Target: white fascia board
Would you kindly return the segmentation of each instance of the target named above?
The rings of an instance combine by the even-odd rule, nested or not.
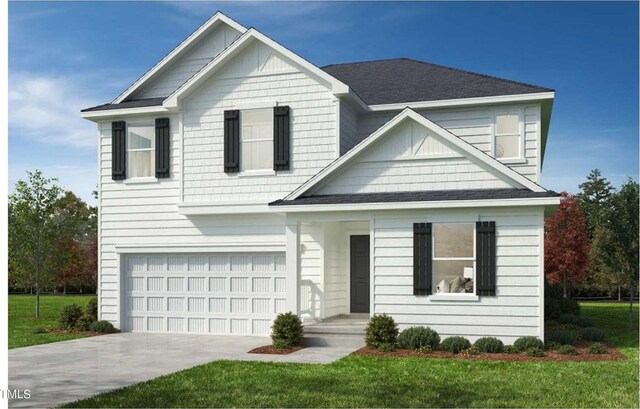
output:
[[[163,106],[169,108],[178,107],[178,100],[190,90],[196,87],[204,80],[210,76],[218,67],[222,66],[227,58],[232,58],[235,53],[243,48],[252,39],[259,41],[283,55],[298,65],[309,74],[318,78],[330,84],[332,92],[336,95],[344,95],[349,93],[349,87],[328,74],[322,70],[263,34],[251,27],[233,43],[195,74],[187,81],[176,90],[164,101]]]
[[[215,24],[223,23],[231,27],[240,33],[244,33],[248,30],[241,25],[220,12],[216,12],[209,20],[202,25],[168,54],[134,83],[126,90],[115,99],[112,103],[120,103],[152,77],[198,39],[205,33]]]
[[[269,210],[274,213],[288,213],[325,212],[348,211],[367,211],[390,210],[411,210],[434,209],[468,208],[491,207],[552,206],[557,206],[560,202],[560,197],[549,197],[547,198],[531,198],[503,199],[463,200],[419,202],[368,203],[364,203],[308,205],[290,205],[270,206]]]
[[[238,252],[257,251],[264,252],[285,251],[285,242],[226,242],[221,243],[163,244],[134,244],[116,245],[115,248],[116,253],[121,254],[166,253],[204,253],[227,252]]]
[[[391,104],[368,105],[370,111],[383,111],[400,110],[409,107],[413,109],[438,108],[479,105],[510,103],[539,101],[552,99],[556,96],[554,92],[541,92],[543,93],[520,94],[482,97],[442,100],[430,101],[421,101]]]
[[[269,213],[268,202],[260,203],[227,202],[213,202],[185,203],[183,202],[178,204],[178,214],[189,216],[192,215],[207,215],[238,214],[250,214]]]
[[[175,112],[175,110],[171,110],[163,107],[164,106],[154,106],[150,107],[145,107],[122,109],[111,109],[99,111],[95,111],[81,112],[81,117],[90,120],[100,120],[125,116],[153,114],[165,114]]]
[[[466,142],[409,108],[405,109],[345,154],[315,175],[284,198],[284,200],[293,200],[305,193],[325,179],[347,163],[353,158],[365,150],[401,122],[409,118],[424,126],[437,134],[464,152],[468,154],[469,157],[476,158],[518,184],[535,192],[547,191],[539,185]]]

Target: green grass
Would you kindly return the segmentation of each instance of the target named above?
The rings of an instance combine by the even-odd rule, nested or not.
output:
[[[625,361],[599,362],[551,362],[529,363],[408,358],[360,357],[350,356],[330,365],[219,361],[196,367],[73,403],[66,407],[603,407],[638,407],[638,329],[626,330],[626,304],[583,303],[582,314],[593,318],[595,325],[608,332],[611,341],[629,358]],[[634,323],[638,323],[638,310],[636,306]]]
[[[80,334],[48,333],[33,333],[39,329],[52,329],[57,327],[57,321],[59,313],[63,306],[74,303],[78,304],[84,309],[91,296],[62,296],[44,295],[40,297],[40,317],[35,319],[35,296],[25,295],[9,295],[8,312],[9,316],[8,327],[8,343],[9,349],[86,337],[87,335]]]

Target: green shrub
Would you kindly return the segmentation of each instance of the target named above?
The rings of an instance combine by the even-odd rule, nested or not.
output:
[[[479,339],[474,343],[474,347],[475,347],[482,352],[489,353],[499,353],[503,352],[504,348],[503,342],[498,339],[494,337],[484,337]]]
[[[81,331],[88,331],[90,327],[91,324],[96,321],[94,316],[92,316],[88,314],[84,314],[77,320],[75,325],[75,329]]]
[[[560,298],[562,299],[545,299],[545,319],[558,319],[561,314],[567,314],[579,315],[580,309],[578,302],[572,299]]]
[[[534,336],[526,336],[518,338],[514,343],[513,347],[514,346],[518,352],[523,352],[531,348],[535,348],[542,349],[544,348],[544,344],[541,340]]]
[[[89,301],[87,305],[85,311],[87,316],[88,315],[94,317],[93,320],[94,321],[98,320],[97,319],[98,313],[98,304],[97,297],[92,297]]]
[[[61,329],[71,330],[75,329],[77,322],[83,314],[81,308],[76,304],[70,304],[63,307],[60,312],[58,322]]]
[[[397,343],[398,333],[398,327],[392,317],[385,314],[375,315],[369,320],[366,330],[365,342],[367,347],[379,349],[384,344],[389,344],[393,346]]]
[[[393,344],[387,343],[383,343],[379,345],[377,349],[382,352],[392,352],[395,350],[395,346]]]
[[[577,355],[577,351],[575,347],[571,345],[563,345],[558,349],[558,353],[565,355]]]
[[[117,328],[116,330],[113,325],[108,321],[95,321],[89,326],[89,330],[91,331],[103,333],[113,333],[117,332]]]
[[[417,350],[423,347],[428,346],[432,349],[436,348],[440,342],[440,337],[436,331],[428,327],[411,327],[402,331],[398,336],[397,341],[400,348],[406,349]]]
[[[273,348],[290,348],[301,344],[303,340],[303,330],[302,323],[299,317],[291,312],[278,314],[273,323],[271,336]]]
[[[607,347],[603,344],[599,342],[598,342],[591,344],[588,348],[588,352],[591,354],[603,354],[608,352]]]
[[[576,337],[572,332],[564,330],[558,330],[552,331],[547,335],[547,342],[556,342],[562,345],[575,345],[576,341],[577,341]]]
[[[469,356],[477,355],[483,352],[476,347],[475,346],[471,346],[470,348],[465,349],[462,351],[461,352],[462,355]]]
[[[432,347],[428,345],[426,345],[417,349],[418,352],[423,353],[428,353],[433,352],[435,348]]]
[[[508,345],[504,347],[504,351],[502,352],[509,354],[516,354],[519,352],[520,352],[515,346],[511,345]]]
[[[592,327],[594,322],[588,317],[577,316],[572,314],[564,314],[560,314],[558,318],[558,322],[565,324],[571,324],[575,325],[579,327]]]
[[[525,354],[530,357],[544,357],[545,355],[544,349],[537,347],[531,347],[527,349],[526,348]]]
[[[580,331],[580,338],[587,341],[593,341],[602,342],[606,340],[606,336],[605,332],[597,328],[587,327],[589,328],[582,328]]]
[[[464,350],[471,348],[471,344],[469,340],[463,337],[459,336],[454,336],[445,339],[441,344],[441,348],[446,351],[456,354]]]
[[[555,350],[559,349],[562,345],[559,343],[555,341],[550,341],[545,343],[545,349],[548,350]]]

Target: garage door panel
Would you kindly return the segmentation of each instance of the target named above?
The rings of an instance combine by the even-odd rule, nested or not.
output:
[[[259,253],[255,254],[159,255],[134,255],[127,257],[125,264],[127,269],[125,294],[127,330],[135,331],[192,333],[268,335],[276,313],[285,312],[286,306],[285,255],[280,253]]]

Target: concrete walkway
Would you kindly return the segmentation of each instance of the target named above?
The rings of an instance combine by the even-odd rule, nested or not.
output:
[[[309,347],[288,355],[273,355],[247,354],[250,349],[270,343],[270,339],[265,337],[218,336],[202,335],[124,333],[120,333],[9,350],[9,389],[29,389],[32,398],[9,400],[9,407],[51,407],[143,381],[212,361],[226,359],[237,360],[308,363],[331,363],[358,348],[354,345]]]

